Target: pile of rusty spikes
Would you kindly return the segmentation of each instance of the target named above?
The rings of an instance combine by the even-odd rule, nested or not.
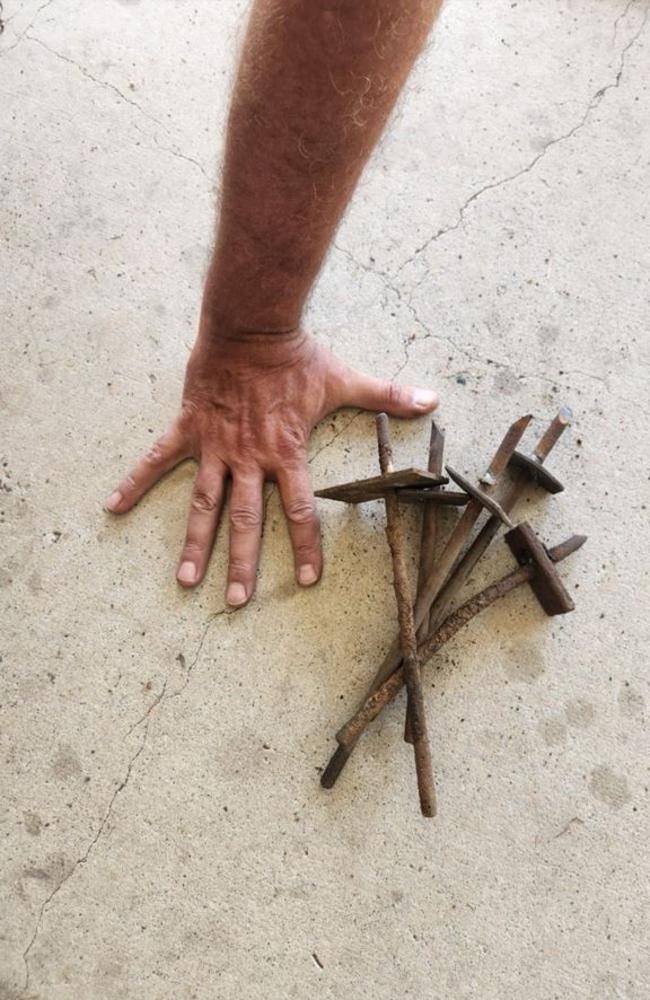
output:
[[[563,490],[563,485],[543,464],[572,418],[570,409],[564,406],[546,429],[530,455],[516,449],[532,417],[528,414],[510,426],[478,486],[447,465],[448,478],[443,475],[444,434],[433,421],[427,471],[414,468],[394,471],[387,415],[379,414],[376,421],[381,475],[317,491],[317,496],[354,503],[383,498],[386,510],[386,533],[391,555],[400,634],[393,643],[359,708],[335,735],[339,745],[320,778],[325,789],[333,786],[365,729],[397,695],[404,684],[408,692],[404,740],[413,744],[421,810],[424,816],[433,817],[437,809],[420,669],[475,615],[519,586],[528,582],[547,615],[565,614],[575,608],[555,565],[580,548],[587,538],[576,534],[550,549],[542,543],[528,522],[513,523],[510,515],[516,503],[531,483],[553,494]],[[519,566],[454,609],[454,604],[466,580],[503,524],[508,529],[504,537]],[[417,593],[413,602],[407,567],[401,512],[401,503],[422,503],[423,512]],[[464,508],[438,556],[434,557],[441,506],[450,505]],[[461,490],[445,490],[450,477]],[[473,530],[484,512],[487,516],[476,534]]]

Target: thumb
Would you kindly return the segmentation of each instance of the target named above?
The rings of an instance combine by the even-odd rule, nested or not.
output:
[[[404,418],[416,417],[430,412],[437,407],[439,400],[437,394],[432,390],[407,386],[400,386],[390,381],[374,378],[351,369],[347,373],[344,389],[344,405],[358,407],[374,411],[384,411],[392,416]]]

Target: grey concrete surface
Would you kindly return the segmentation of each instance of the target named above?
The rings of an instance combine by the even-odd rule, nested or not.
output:
[[[354,510],[321,503],[328,566],[321,586],[306,593],[294,587],[285,528],[275,493],[270,491],[258,596],[243,613],[223,611],[224,544],[199,592],[183,594],[173,581],[193,469],[181,467],[124,521],[104,516],[100,503],[123,469],[175,412],[211,237],[223,128],[244,3],[200,0],[5,0],[0,42],[2,363],[1,373],[2,681],[2,874],[0,998],[128,1000],[300,998],[475,1000],[646,1000],[650,994],[648,898],[648,355],[650,26],[647,0],[450,0],[336,240],[310,306],[309,324],[348,360],[382,374],[439,387],[450,461],[475,474],[509,421],[530,409],[539,427],[563,401],[573,405],[577,422],[552,461],[570,489],[550,502],[532,496],[527,511],[549,541],[579,530],[591,541],[562,571],[577,600],[576,614],[549,621],[526,594],[513,595],[454,641],[426,682],[441,814],[431,823],[417,814],[411,753],[401,742],[401,702],[374,726],[333,792],[322,792],[317,777],[333,746],[332,734],[354,704],[392,636],[395,618],[380,505]],[[312,437],[311,466],[317,485],[376,468],[372,419],[348,410],[325,422]],[[396,427],[397,452],[406,465],[426,455],[425,420]],[[472,585],[509,562],[499,545]]]

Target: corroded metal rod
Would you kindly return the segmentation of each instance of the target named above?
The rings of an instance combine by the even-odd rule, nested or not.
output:
[[[433,603],[461,554],[483,509],[483,505],[472,498],[465,508],[462,515],[455,526],[439,558],[431,568],[415,607],[415,622],[418,629],[429,613]],[[531,419],[531,415],[524,415],[510,426],[493,457],[485,476],[495,483],[506,467]],[[399,643],[395,642],[389,651],[372,684],[372,688],[378,687],[393,671],[399,664],[401,658]]]
[[[456,563],[429,610],[429,633],[433,632],[443,623],[454,601],[472,570],[501,528],[501,519],[492,515],[483,526],[467,550]],[[540,466],[571,421],[573,413],[564,405],[545,430],[533,452]],[[517,465],[511,469],[513,480],[499,500],[503,511],[510,512],[532,478],[527,468]],[[322,775],[321,782],[325,787],[332,787],[342,771],[354,747],[348,749],[338,746]],[[396,644],[394,644],[368,690],[366,699],[384,682],[399,665],[399,651],[395,654]],[[511,435],[511,428],[502,442],[491,464],[491,471],[500,452],[503,456],[505,442]]]
[[[486,522],[453,570],[432,606],[428,630],[432,632],[446,617],[454,601],[474,568],[502,527],[502,517],[494,514]],[[570,424],[572,416],[569,407],[563,406],[544,431],[535,448],[534,453],[540,465],[548,455],[564,431]],[[500,500],[501,509],[507,514],[511,512],[529,484],[532,479],[525,468],[515,465],[511,471],[512,479]]]
[[[422,593],[434,562],[440,523],[440,509],[431,503],[424,507],[422,517],[419,566],[417,588],[417,598]],[[445,438],[444,433],[432,419],[427,468],[429,472],[439,475],[442,473]],[[404,733],[404,741],[413,744],[413,736],[410,704],[407,702]],[[420,626],[417,632],[418,641],[425,637],[428,631],[428,615]]]
[[[472,597],[446,619],[418,648],[421,664],[427,663],[437,651],[477,615],[496,601],[525,583],[530,582],[535,572],[535,566],[526,565],[510,573]],[[345,752],[349,754],[367,726],[378,716],[384,707],[394,700],[404,684],[404,672],[401,666],[374,692],[368,697],[362,706],[348,722],[337,732],[337,739]],[[574,535],[548,552],[553,562],[560,562],[579,549],[586,540],[586,536]]]
[[[403,528],[399,503],[396,497],[387,495],[384,499],[386,514],[386,534],[392,558],[393,574],[403,660],[402,674],[407,687],[412,721],[414,753],[421,810],[424,816],[431,817],[435,816],[435,794],[418,653],[413,607],[408,576]],[[387,415],[381,412],[376,419],[379,456],[382,475],[392,472],[392,456]]]

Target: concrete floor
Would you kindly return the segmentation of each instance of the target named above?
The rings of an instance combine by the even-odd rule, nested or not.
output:
[[[317,776],[333,747],[333,733],[357,700],[394,632],[394,610],[380,505],[357,510],[321,503],[328,566],[320,587],[300,593],[293,584],[287,536],[275,493],[270,492],[258,596],[243,613],[223,612],[224,540],[198,593],[183,594],[173,580],[193,468],[180,468],[125,520],[107,518],[100,503],[127,464],[175,412],[212,232],[218,157],[244,3],[237,1],[5,0],[0,42],[2,279],[2,668],[3,811],[0,997],[48,1000],[240,1000],[302,998],[477,1000],[648,1000],[648,893],[647,599],[649,163],[650,14],[647,0],[451,0],[344,223],[310,306],[310,325],[351,363],[440,389],[449,460],[475,475],[512,418],[531,410],[538,428],[566,401],[577,416],[551,463],[570,488],[552,501],[531,497],[529,515],[548,540],[583,531],[591,541],[562,571],[577,600],[576,614],[550,621],[526,593],[513,595],[458,637],[426,677],[440,812],[434,823],[418,816],[411,755],[401,740],[402,702],[375,724],[333,792],[321,791]],[[372,418],[348,410],[325,422],[313,436],[311,465],[316,485],[376,469]],[[402,464],[424,461],[428,421],[394,428]],[[499,544],[481,572],[487,578],[510,562]]]

